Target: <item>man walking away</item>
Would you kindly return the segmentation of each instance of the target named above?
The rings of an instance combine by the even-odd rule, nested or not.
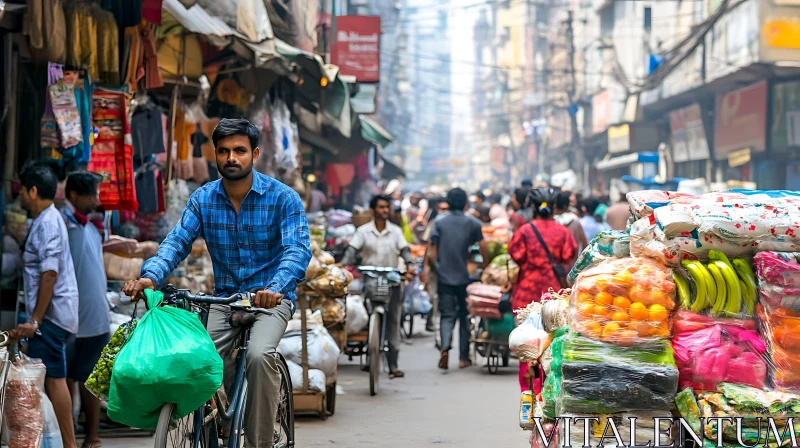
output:
[[[473,217],[465,215],[464,211],[467,206],[467,193],[463,190],[456,188],[447,193],[447,197],[450,213],[436,222],[431,237],[431,244],[428,251],[428,263],[434,270],[438,277],[439,309],[440,313],[441,353],[438,367],[447,370],[454,329],[457,321],[459,325],[459,368],[466,368],[472,364],[469,355],[469,329],[466,299],[466,288],[470,282],[467,266],[470,247],[479,242],[484,265],[488,264],[486,247],[483,240],[481,223]]]
[[[389,221],[390,210],[392,201],[390,196],[379,195],[372,198],[369,205],[373,215],[372,221],[358,228],[347,249],[341,264],[345,266],[355,265],[357,253],[361,256],[363,265],[378,267],[399,268],[401,258],[406,262],[408,279],[411,279],[415,269],[408,244],[401,228]],[[398,367],[398,361],[400,337],[400,324],[402,313],[402,289],[399,285],[392,288],[389,305],[386,311],[386,335],[389,350],[387,356],[390,379],[405,377],[403,373]]]
[[[108,304],[106,300],[106,278],[104,267],[101,230],[88,220],[88,216],[100,205],[98,191],[100,177],[88,172],[75,172],[68,177],[65,188],[66,205],[61,211],[68,232],[69,242],[79,292],[79,323],[77,335],[67,346],[67,377],[71,381],[77,381],[81,404],[85,415],[85,435],[84,448],[96,448],[102,445],[99,437],[100,401],[86,389],[84,384],[90,375],[101,354],[103,349],[110,339],[110,321]]]
[[[616,230],[625,231],[627,228],[629,219],[631,215],[629,204],[624,193],[620,193],[619,201],[609,207],[606,211],[606,221],[612,230]]]
[[[28,320],[9,333],[12,339],[28,339],[28,355],[32,358],[40,358],[46,367],[45,391],[54,408],[65,448],[76,448],[73,424],[71,399],[66,380],[66,344],[69,337],[78,332],[78,290],[65,223],[53,203],[57,188],[57,177],[48,166],[37,163],[25,167],[19,175],[22,188],[20,192],[21,205],[28,211],[33,221],[23,253],[24,268],[23,275],[25,304]]]

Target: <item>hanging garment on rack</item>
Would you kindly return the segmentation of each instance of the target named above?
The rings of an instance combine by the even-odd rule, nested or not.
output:
[[[40,147],[44,149],[49,149],[54,150],[60,147],[61,143],[58,131],[58,125],[52,109],[52,103],[48,94],[45,101],[45,110],[40,121]],[[63,65],[50,62],[48,65],[48,87],[58,82],[63,76]]]
[[[87,69],[91,79],[99,80],[98,61],[97,23],[91,9],[91,5],[83,2],[73,1],[65,4],[65,10],[67,29],[67,64],[73,66]]]
[[[142,61],[144,68],[144,88],[149,89],[153,89],[164,86],[164,84],[158,62],[155,33],[154,34],[155,25],[149,24],[143,24],[140,28],[140,33],[142,44]]]
[[[142,19],[143,1],[141,0],[102,0],[102,8],[112,12],[119,27],[122,28],[137,26]]]
[[[92,130],[93,126],[91,114],[93,90],[93,86],[85,70],[80,72],[74,89],[77,107],[80,115],[81,123],[81,129],[83,141],[75,147],[65,150],[63,153],[64,158],[63,163],[68,162],[80,166],[87,164],[90,159],[92,146],[94,139]]]
[[[161,25],[162,17],[162,0],[143,0],[142,5],[142,18],[147,21],[156,25]]]
[[[83,138],[80,113],[77,106],[77,102],[74,89],[78,76],[76,72],[67,72],[65,76],[56,83],[49,87],[49,94],[53,110],[58,126],[61,139],[61,148],[67,148],[75,146],[82,142]]]
[[[131,119],[131,133],[133,141],[134,153],[134,157],[141,163],[152,155],[165,152],[164,143],[164,138],[162,126],[162,118],[164,114],[154,106],[149,106],[144,108],[138,108],[134,113]]]
[[[103,179],[99,187],[100,201],[106,210],[138,210],[136,195],[133,165],[133,150],[126,112],[127,100],[124,94],[110,91],[95,91],[93,98],[93,116],[95,124],[98,128],[98,136],[92,149],[91,160],[86,170],[100,174]]]
[[[93,11],[96,23],[97,33],[98,69],[100,81],[111,85],[119,85],[121,80],[120,77],[120,58],[119,31],[116,20],[111,12],[95,7]]]
[[[26,0],[27,7],[23,29],[23,33],[28,36],[31,53],[34,59],[62,64],[66,62],[67,48],[67,30],[63,6],[61,0]]]
[[[162,210],[160,204],[162,207],[164,202],[163,193],[163,184],[159,189],[161,168],[159,165],[153,162],[148,162],[141,166],[136,172],[135,181],[137,198],[139,203],[138,211],[141,213],[157,213]]]

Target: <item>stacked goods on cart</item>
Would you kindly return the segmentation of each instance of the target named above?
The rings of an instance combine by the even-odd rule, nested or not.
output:
[[[710,193],[697,196],[665,192],[640,191],[628,193],[628,200],[637,220],[630,228],[632,254],[652,257],[676,266],[683,259],[707,259],[709,250],[714,249],[732,258],[752,255],[760,251],[800,251],[800,194],[785,191]]]
[[[718,420],[709,418],[721,417],[732,419],[741,418],[741,442],[737,433],[736,420],[722,420],[722,447],[765,446],[771,447],[788,446],[792,436],[786,429],[789,417],[793,417],[792,428],[795,438],[800,438],[800,421],[796,418],[800,410],[800,395],[773,391],[767,391],[739,384],[720,383],[716,391],[695,392],[690,388],[684,389],[676,395],[675,402],[680,415],[691,427],[691,434],[687,433],[686,439],[698,442],[702,439],[703,446],[710,448],[718,446]],[[775,434],[768,422],[768,418],[772,419],[784,443],[778,443],[775,438]]]
[[[324,326],[319,311],[311,312],[306,309],[307,321],[306,339],[307,343],[309,369],[319,369],[327,376],[335,375],[340,353],[339,346]],[[294,317],[287,326],[287,330],[279,344],[278,350],[287,360],[302,365],[302,343],[300,318]]]
[[[317,243],[311,241],[312,257],[306,270],[306,285],[313,293],[310,305],[311,309],[321,311],[325,326],[329,328],[344,323],[345,319],[346,309],[344,302],[338,298],[347,295],[347,289],[353,279],[352,274],[345,269],[334,265],[334,258],[330,253],[323,251]]]
[[[683,260],[681,264],[687,274],[676,270],[675,276],[681,307],[696,312],[708,312],[712,315],[734,317],[742,316],[752,318],[758,298],[758,286],[755,273],[749,261],[744,258],[729,259],[724,253],[711,249],[708,253],[709,260],[707,264],[697,260]]]
[[[467,299],[468,313],[472,316],[484,318],[489,318],[498,320],[502,318],[499,308],[499,303],[503,296],[503,290],[502,286],[496,285],[489,285],[481,283],[473,283],[467,287]]]
[[[800,255],[793,253],[763,252],[756,255],[754,259],[759,279],[759,289],[762,303],[756,308],[762,332],[768,345],[771,358],[771,376],[773,387],[780,391],[800,392]]]
[[[519,267],[510,257],[507,253],[503,253],[494,257],[487,267],[484,270],[481,277],[481,283],[490,285],[503,287],[514,283],[519,271]]]
[[[568,275],[568,279],[570,283],[574,283],[580,273],[606,259],[611,258],[622,258],[630,256],[630,237],[625,231],[603,231],[598,234],[581,253],[572,269]]]
[[[552,340],[557,330],[569,324],[568,306],[569,290],[563,290],[556,292],[552,290],[543,294],[540,302],[533,302],[523,309],[516,310],[518,325],[509,335],[509,348],[521,362],[533,362],[539,360],[549,347]]]
[[[504,245],[507,245],[510,240],[510,233],[507,227],[488,225],[482,227],[482,233],[487,243],[496,243],[497,250],[490,247],[490,258],[500,254]]]

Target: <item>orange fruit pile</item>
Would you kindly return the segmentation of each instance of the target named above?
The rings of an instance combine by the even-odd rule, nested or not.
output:
[[[671,311],[675,308],[675,287],[669,269],[650,260],[626,258],[607,261],[585,271],[577,281],[573,295],[574,325],[577,331],[589,337],[622,345],[632,345],[640,343],[647,339],[670,337],[669,319]]]

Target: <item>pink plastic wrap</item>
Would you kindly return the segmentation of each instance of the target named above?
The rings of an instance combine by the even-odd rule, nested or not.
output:
[[[758,275],[763,287],[765,283],[770,285],[774,285],[787,287],[800,288],[800,263],[797,258],[800,254],[794,253],[766,251],[758,253],[753,259],[756,269]]]
[[[676,316],[675,335],[672,340],[676,364],[679,370],[679,389],[690,387],[697,390],[715,391],[720,382],[727,382],[743,384],[761,389],[765,386],[767,371],[766,346],[753,329],[746,329],[741,327],[750,327],[753,321],[741,320],[738,326],[715,324],[695,329],[678,326],[680,316]],[[735,319],[723,319],[729,322]]]
[[[467,287],[467,291],[468,295],[467,299],[468,313],[473,316],[498,319],[502,317],[498,307],[501,298],[503,294],[502,287],[478,283],[473,283]]]
[[[731,327],[736,327],[751,331],[756,329],[756,322],[751,319],[738,319],[711,317],[703,315],[686,310],[680,310],[675,313],[674,318],[673,329],[675,334],[686,333],[718,325],[723,325]]]

